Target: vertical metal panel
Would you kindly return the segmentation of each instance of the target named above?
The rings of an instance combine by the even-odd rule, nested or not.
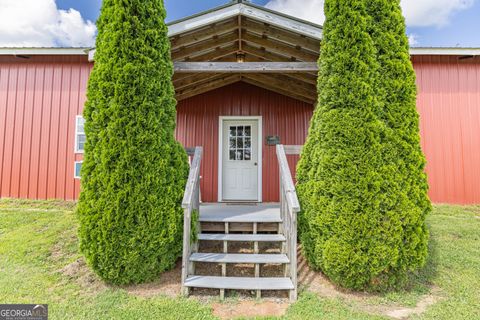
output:
[[[85,93],[88,76],[92,67],[85,57],[63,57],[59,58],[48,57],[36,57],[24,61],[17,58],[3,57],[0,62],[0,197],[44,199],[54,198],[71,200],[79,197],[79,181],[74,178],[74,160],[82,160],[82,155],[74,154],[74,142],[75,116],[81,113],[85,99]]]
[[[475,203],[480,203],[480,59],[458,59],[458,57],[437,57],[426,56],[413,58],[414,65],[417,75],[418,97],[417,105],[420,117],[422,144],[427,160],[426,170],[428,175],[430,189],[429,194],[433,202],[468,204]]]
[[[217,202],[218,184],[218,148],[219,116],[262,116],[263,137],[271,135],[279,135],[283,144],[300,144],[304,143],[313,109],[312,105],[245,83],[239,82],[204,94],[180,101],[177,107],[177,139],[185,146],[193,146],[200,145],[204,147],[204,157],[202,162],[201,175],[202,201]],[[278,165],[275,152],[275,146],[267,146],[264,139],[258,142],[263,144],[262,167],[262,179],[263,183],[262,196],[265,202],[279,202]],[[294,156],[289,156],[290,169],[294,172],[297,160]]]

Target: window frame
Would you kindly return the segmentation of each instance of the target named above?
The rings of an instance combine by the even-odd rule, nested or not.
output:
[[[77,165],[80,164],[82,165],[83,164],[83,160],[78,160],[80,161],[75,161],[74,164],[74,179],[81,179],[80,170],[78,176],[77,173]],[[81,171],[81,168],[80,169]]]
[[[82,132],[84,133],[80,133],[78,130],[79,119],[84,119],[82,115],[77,115],[75,118],[75,127],[74,148],[74,152],[77,154],[82,154],[84,153],[84,149],[79,149],[78,143],[78,139],[79,135],[85,135],[85,131]]]

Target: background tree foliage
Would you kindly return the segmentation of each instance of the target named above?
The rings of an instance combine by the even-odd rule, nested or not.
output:
[[[92,269],[107,281],[115,284],[137,283],[151,279],[172,266],[181,252],[182,242],[182,210],[180,206],[188,172],[188,165],[186,153],[174,137],[176,104],[171,80],[173,69],[170,57],[170,45],[164,20],[166,15],[163,0],[104,0],[98,22],[98,34],[96,43],[95,64],[89,80],[86,105],[84,112],[87,139],[82,170],[82,188],[78,209],[80,224],[80,248]]]
[[[418,116],[415,106],[415,78],[409,56],[405,27],[398,0],[326,0],[324,33],[319,61],[318,100],[307,138],[297,170],[298,191],[303,211],[299,217],[300,235],[304,251],[310,264],[320,269],[336,283],[354,289],[380,289],[401,284],[406,278],[407,273],[422,266],[426,260],[428,235],[425,225],[425,215],[430,211],[424,167],[425,161],[419,144]]]

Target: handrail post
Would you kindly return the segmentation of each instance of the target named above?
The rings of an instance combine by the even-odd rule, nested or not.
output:
[[[182,294],[188,296],[190,290],[185,286],[185,282],[190,274],[193,273],[193,265],[190,264],[189,259],[193,245],[195,251],[196,244],[191,244],[191,236],[192,214],[194,210],[199,210],[199,198],[200,194],[199,190],[200,186],[199,182],[200,176],[200,171],[201,159],[203,151],[203,147],[195,147],[193,159],[191,163],[188,179],[186,184],[184,196],[182,202],[182,207],[184,210],[183,237],[182,268],[181,280],[182,282]],[[187,152],[192,153],[190,147]]]
[[[279,167],[280,189],[280,208],[284,232],[286,239],[286,252],[290,262],[290,267],[286,270],[294,286],[294,289],[290,290],[290,300],[295,301],[297,298],[297,214],[300,210],[300,206],[297,197],[295,188],[288,164],[285,150],[283,145],[277,145],[276,150]],[[295,151],[300,148],[289,146],[289,151],[291,150]]]

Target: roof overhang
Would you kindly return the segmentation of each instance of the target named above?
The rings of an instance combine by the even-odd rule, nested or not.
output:
[[[322,35],[322,27],[316,24],[279,13],[268,9],[264,7],[254,5],[250,3],[234,3],[220,7],[192,16],[180,20],[174,21],[168,24],[168,34],[170,37],[187,32],[224,20],[240,15],[265,23],[316,39],[321,41]]]

